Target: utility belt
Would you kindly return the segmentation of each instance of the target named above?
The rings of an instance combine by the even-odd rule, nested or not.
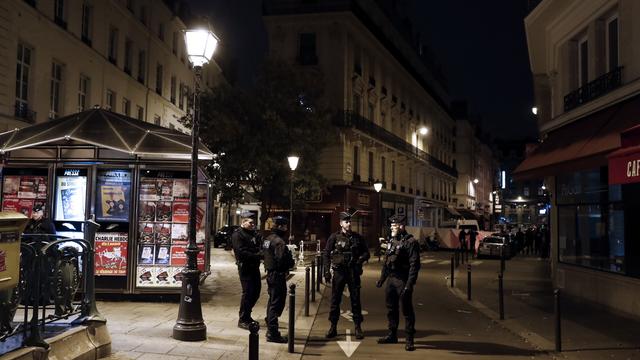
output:
[[[341,252],[334,250],[331,254],[331,263],[332,267],[346,267],[352,264],[353,262],[353,257],[351,252]]]

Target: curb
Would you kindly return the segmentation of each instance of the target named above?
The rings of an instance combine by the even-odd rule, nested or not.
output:
[[[476,309],[494,323],[524,340],[526,342],[533,346],[536,350],[546,352],[552,354],[556,357],[568,358],[561,353],[555,353],[555,344],[536,333],[529,330],[520,324],[515,320],[510,319],[500,320],[499,318],[499,314],[482,303],[473,299],[469,301],[466,293],[456,287],[459,270],[456,270],[456,279],[454,279],[454,287],[450,288],[449,276],[446,276],[446,288],[454,295]]]

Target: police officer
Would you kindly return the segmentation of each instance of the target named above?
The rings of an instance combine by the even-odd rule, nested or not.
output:
[[[259,237],[255,230],[255,224],[253,218],[249,217],[243,217],[239,228],[232,234],[231,239],[232,242],[242,288],[242,293],[240,305],[238,327],[248,330],[250,325],[255,321],[251,316],[252,310],[260,295],[261,289],[260,261],[262,258],[261,245]]]
[[[278,318],[282,313],[285,305],[287,291],[286,280],[290,270],[295,264],[293,257],[284,240],[283,241],[287,229],[288,219],[281,216],[273,217],[274,223],[271,234],[267,236],[263,242],[264,265],[267,272],[267,281],[269,298],[267,306],[267,341],[277,343],[287,343],[288,339],[279,333]]]
[[[405,229],[406,216],[402,215],[395,215],[390,218],[391,226],[391,233],[388,241],[389,246],[382,269],[381,276],[376,285],[379,289],[387,281],[385,296],[389,331],[387,335],[377,340],[379,344],[398,343],[397,330],[399,323],[399,303],[402,303],[402,310],[405,317],[406,341],[405,350],[410,351],[415,350],[414,342],[415,326],[415,314],[412,302],[413,289],[415,285],[420,267],[419,243],[412,235],[407,233]]]
[[[32,209],[31,217],[24,231],[25,234],[39,234],[46,235],[44,234],[52,235],[50,234],[56,235],[55,227],[49,218],[44,217],[44,205],[40,204],[36,204]]]
[[[337,336],[337,324],[340,314],[340,305],[345,285],[348,287],[351,303],[353,321],[355,325],[355,335],[357,339],[364,339],[364,334],[361,327],[363,319],[361,308],[360,294],[362,267],[363,263],[368,260],[370,256],[367,245],[362,237],[357,233],[351,231],[351,220],[352,214],[342,211],[339,215],[340,221],[340,229],[328,238],[326,247],[323,255],[325,264],[330,265],[326,267],[324,276],[327,282],[331,281],[331,275],[330,268],[333,269],[333,276],[330,314],[329,312],[330,327],[326,334],[326,338],[333,338]]]

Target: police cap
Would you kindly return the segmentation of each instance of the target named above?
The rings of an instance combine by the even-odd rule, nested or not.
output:
[[[339,216],[340,221],[351,220],[352,214],[351,214],[347,212],[341,212],[340,211]]]
[[[33,208],[31,209],[35,212],[42,211],[44,211],[44,205],[42,204],[35,204]]]
[[[286,217],[277,215],[279,216],[272,217],[274,218],[272,219],[275,225],[288,225],[288,220]]]
[[[402,224],[406,224],[406,215],[398,214],[394,215],[389,218],[390,223]]]

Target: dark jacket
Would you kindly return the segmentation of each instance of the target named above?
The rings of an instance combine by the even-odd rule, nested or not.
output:
[[[256,232],[247,230],[241,227],[236,229],[231,236],[236,262],[241,272],[248,270],[255,270],[259,269],[260,261],[262,257],[261,250],[261,242],[259,236]]]
[[[363,263],[371,257],[366,242],[358,233],[354,232],[346,234],[340,230],[330,235],[328,239],[323,255],[324,264],[330,265],[334,268],[339,268],[354,267],[361,269]],[[326,265],[325,273],[329,271],[330,267]]]
[[[388,242],[389,246],[382,269],[380,281],[384,282],[389,275],[396,277],[405,281],[407,286],[414,286],[417,280],[419,270],[421,266],[420,259],[420,249],[418,241],[410,234],[405,231],[394,237],[389,236]]]
[[[270,273],[272,272],[287,273],[295,264],[293,256],[282,237],[283,234],[277,232],[273,232],[268,236],[266,237],[263,243],[264,259],[265,270]]]
[[[33,219],[29,220],[23,234],[56,234],[55,228],[51,220],[45,218],[40,219],[42,220],[37,221]]]

